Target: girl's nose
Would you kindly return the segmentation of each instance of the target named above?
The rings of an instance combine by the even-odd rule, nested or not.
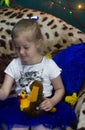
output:
[[[24,53],[24,49],[22,48],[21,47],[19,51],[20,55],[23,55]]]

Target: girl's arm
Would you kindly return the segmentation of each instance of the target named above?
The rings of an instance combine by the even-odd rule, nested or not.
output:
[[[14,79],[10,76],[7,74],[6,73],[4,81],[0,89],[0,100],[5,100],[8,96],[11,90],[11,88],[14,82]]]
[[[63,83],[60,76],[58,76],[58,77],[54,79],[51,81],[53,86],[54,86],[54,92],[55,90],[53,97],[51,98],[47,98],[40,104],[40,108],[46,111],[48,111],[52,109],[55,105],[61,101],[65,93],[65,91]]]
[[[51,99],[51,100],[53,104],[54,105],[55,105],[61,101],[65,93],[65,89],[61,78],[59,75],[58,77],[54,79],[51,81],[54,88],[54,92],[55,90],[54,95]]]

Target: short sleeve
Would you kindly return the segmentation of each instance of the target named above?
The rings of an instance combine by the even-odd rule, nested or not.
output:
[[[15,70],[14,72],[15,68],[15,59],[13,59],[6,68],[4,72],[9,75],[13,78],[15,78]]]
[[[49,73],[50,79],[53,79],[57,77],[61,74],[62,69],[51,59],[49,61]]]

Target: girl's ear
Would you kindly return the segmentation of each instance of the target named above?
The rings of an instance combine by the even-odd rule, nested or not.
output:
[[[45,46],[43,42],[43,39],[41,39],[37,41],[37,46],[36,47],[38,51],[41,55],[45,55]]]
[[[37,43],[36,47],[39,48],[42,44],[42,39],[39,39],[37,42]]]

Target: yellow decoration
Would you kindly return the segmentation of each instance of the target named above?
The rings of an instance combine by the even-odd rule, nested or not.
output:
[[[78,99],[77,94],[75,93],[73,93],[72,96],[66,96],[65,98],[65,102],[69,103],[71,106],[74,106],[76,103]]]
[[[52,58],[52,54],[48,53],[47,52],[46,57],[51,59]]]

